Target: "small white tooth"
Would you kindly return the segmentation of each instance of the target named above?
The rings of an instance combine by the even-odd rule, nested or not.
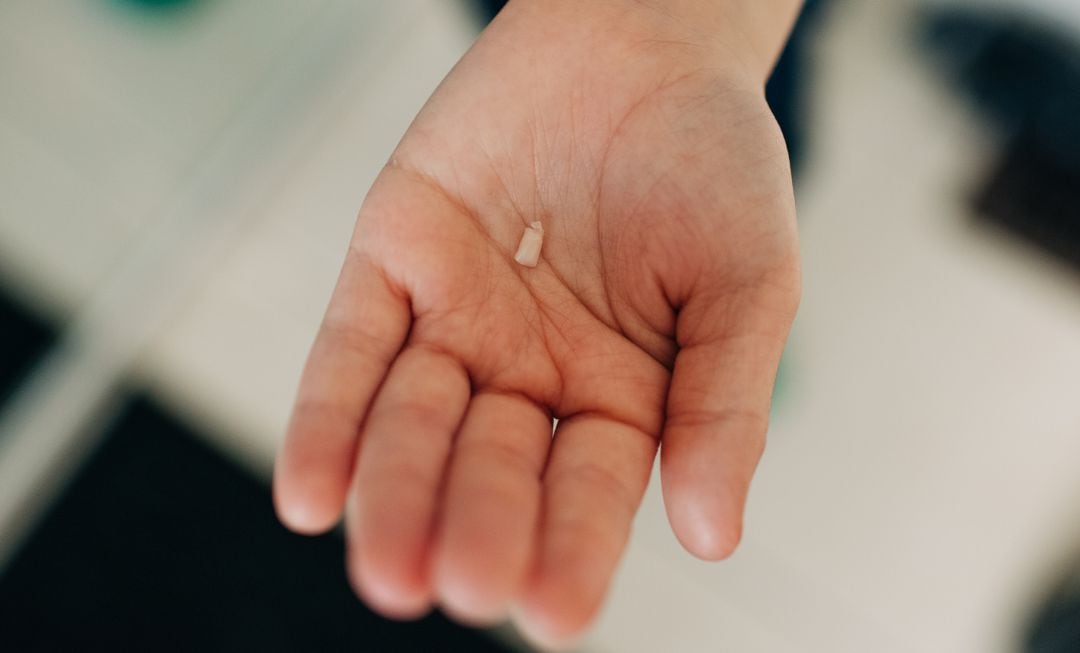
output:
[[[542,247],[544,233],[542,223],[538,221],[534,221],[525,230],[514,258],[517,263],[527,267],[535,267],[538,263]]]

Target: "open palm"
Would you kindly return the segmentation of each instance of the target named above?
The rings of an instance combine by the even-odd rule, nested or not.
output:
[[[792,192],[784,146],[756,79],[671,24],[658,37],[656,24],[629,12],[612,16],[601,41],[575,20],[511,5],[451,73],[414,123],[365,201],[334,296],[308,362],[276,476],[276,504],[285,523],[302,532],[324,532],[345,512],[350,576],[364,600],[389,617],[418,617],[436,600],[451,614],[476,623],[499,618],[508,605],[518,605],[522,624],[540,640],[555,641],[578,633],[596,612],[627,539],[659,445],[666,505],[675,533],[690,551],[709,560],[728,556],[738,541],[746,491],[763,445],[773,378],[799,295]],[[541,221],[546,235],[538,267],[522,267],[512,258],[527,224]]]

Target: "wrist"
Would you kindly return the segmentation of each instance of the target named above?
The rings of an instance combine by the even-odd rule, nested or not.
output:
[[[629,38],[644,41],[682,43],[698,50],[711,67],[730,70],[746,76],[754,84],[763,87],[787,39],[804,0],[509,0],[509,11],[531,13],[530,18],[559,29],[559,25],[591,25],[596,38]]]
[[[713,10],[719,12],[719,20],[726,28],[726,38],[734,42],[761,83],[767,80],[789,37],[804,0],[696,0],[700,3],[711,5]]]

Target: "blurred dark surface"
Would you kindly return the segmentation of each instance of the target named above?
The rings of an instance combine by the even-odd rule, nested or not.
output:
[[[1032,653],[1075,653],[1080,650],[1080,593],[1069,597],[1061,598],[1050,603],[1047,609],[1039,615],[1038,619],[1032,628],[1028,650]]]
[[[797,177],[808,155],[810,140],[807,128],[811,117],[808,112],[807,96],[810,92],[814,75],[813,58],[807,54],[816,36],[823,9],[828,3],[824,0],[807,0],[781,55],[766,86],[766,98],[785,137],[793,173]]]
[[[281,527],[273,515],[268,487],[216,453],[186,427],[149,400],[136,400],[127,407],[101,446],[80,471],[59,502],[24,545],[0,579],[0,651],[160,650],[357,651],[473,651],[481,653],[507,650],[484,634],[457,626],[437,614],[413,624],[386,621],[362,606],[345,583],[342,542],[337,535],[309,538],[293,535]]]
[[[50,325],[19,304],[16,300],[0,291],[0,407],[14,390],[18,382],[53,341],[55,337],[55,332]]]
[[[975,209],[980,219],[1001,226],[1070,264],[1080,271],[1080,167],[1070,167],[1037,146],[1035,140],[1020,137],[1012,143],[1001,159],[998,165],[976,194]]]
[[[1006,12],[980,12],[969,10],[948,10],[930,13],[923,23],[923,40],[936,55],[954,88],[970,99],[976,110],[988,117],[1007,138],[1029,140],[1034,148],[1070,167],[1080,166],[1080,46],[1073,30]]]
[[[1075,653],[1080,650],[1080,556],[1073,561],[1072,570],[1061,583],[1059,587],[1053,589],[1039,610],[1033,614],[1028,630],[1028,645],[1026,649],[1029,653]]]
[[[974,206],[980,219],[1002,226],[1080,269],[1080,42],[1057,26],[1002,12],[984,13],[967,10],[949,10],[930,13],[923,23],[922,40],[935,55],[951,85],[999,132],[1005,145],[999,159],[975,195]]]
[[[477,9],[482,19],[485,23],[491,20],[506,4],[506,0],[469,0]]]

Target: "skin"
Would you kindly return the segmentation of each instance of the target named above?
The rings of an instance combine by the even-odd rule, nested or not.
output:
[[[332,529],[344,513],[349,578],[364,601],[388,618],[418,618],[436,604],[465,623],[492,624],[512,609],[519,625],[536,643],[559,647],[582,633],[596,614],[623,550],[659,448],[665,504],[676,536],[692,554],[713,561],[730,555],[739,541],[748,486],[763,448],[775,371],[799,300],[799,274],[793,193],[784,143],[763,96],[763,84],[796,9],[796,2],[515,0],[494,22],[438,89],[407,133],[364,202],[336,289],[304,372],[287,436],[275,472],[275,503],[285,525],[310,535]],[[512,260],[525,228],[541,220],[546,235],[538,267],[523,268]]]

